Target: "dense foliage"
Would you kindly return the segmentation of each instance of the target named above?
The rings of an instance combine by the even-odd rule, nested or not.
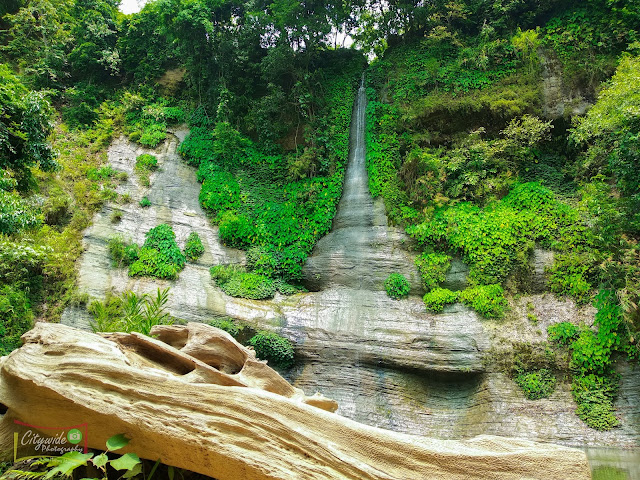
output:
[[[129,266],[128,272],[130,276],[150,276],[163,279],[175,279],[186,263],[186,258],[175,241],[175,234],[169,225],[161,224],[147,232],[145,242],[139,249],[136,245],[129,245],[123,244],[121,239],[116,238],[109,241],[109,250],[113,260],[118,265],[123,264]]]
[[[272,332],[265,331],[261,331],[249,340],[248,344],[254,347],[258,358],[269,360],[274,365],[283,368],[287,368],[292,366],[294,362],[294,351],[291,342],[284,338]]]
[[[409,281],[402,275],[397,273],[393,273],[389,275],[385,281],[384,286],[388,296],[396,300],[404,298],[409,294],[411,287]]]

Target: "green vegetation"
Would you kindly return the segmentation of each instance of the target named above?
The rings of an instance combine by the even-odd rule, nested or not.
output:
[[[248,344],[254,347],[257,357],[263,359],[267,360],[277,367],[288,368],[294,364],[294,352],[292,344],[286,339],[272,332],[261,331],[249,340]]]
[[[578,327],[571,323],[567,322],[561,322],[556,324],[551,325],[547,328],[549,341],[557,343],[563,345],[568,345],[574,340],[578,337],[579,332]]]
[[[502,318],[508,306],[508,304],[504,296],[504,291],[499,284],[493,284],[491,285],[484,285],[468,288],[460,292],[459,298],[465,305],[469,306],[482,315],[488,318]]]
[[[595,325],[597,331],[584,327],[579,329],[573,325],[565,322],[549,326],[549,339],[567,347],[571,353],[571,367],[573,372],[572,393],[578,407],[576,414],[591,427],[598,430],[609,430],[619,424],[613,405],[618,390],[618,377],[613,368],[614,356],[616,352],[626,352],[632,355],[634,354],[623,316],[623,312],[614,291],[602,289],[595,298],[595,305],[598,311],[595,317]]]
[[[158,168],[158,163],[157,159],[154,155],[146,154],[140,154],[136,159],[136,163],[134,169],[140,181],[141,185],[146,186],[150,186],[150,174]]]
[[[391,273],[385,281],[384,286],[388,296],[396,300],[401,299],[407,297],[411,289],[409,281],[402,275],[397,273]]]
[[[437,287],[434,288],[424,295],[423,300],[427,309],[437,313],[442,311],[445,305],[456,303],[459,298],[459,292],[454,292],[447,289]]]
[[[238,266],[232,266],[219,265],[211,268],[211,276],[215,281],[217,286],[221,288],[226,294],[235,297],[239,297],[260,300],[272,298],[277,290],[273,280],[266,276],[249,272]]]
[[[13,350],[21,345],[20,336],[32,327],[33,315],[31,309],[31,303],[27,295],[23,292],[5,284],[0,290],[0,313],[3,317],[0,321],[0,356],[8,355]]]
[[[147,294],[139,295],[132,291],[126,291],[119,295],[108,295],[104,301],[95,300],[89,305],[88,310],[94,317],[91,326],[94,332],[137,332],[149,335],[153,325],[170,325],[175,322],[166,310],[169,294],[169,289],[162,290],[158,289],[155,297]]]
[[[6,479],[31,478],[58,478],[62,477],[73,478],[74,472],[77,474],[90,464],[94,473],[98,471],[101,479],[107,479],[107,466],[111,469],[123,474],[123,478],[131,478],[143,473],[143,461],[134,453],[123,454],[116,458],[109,458],[108,454],[126,447],[130,440],[126,438],[124,434],[119,434],[109,438],[106,442],[106,451],[97,455],[93,452],[87,453],[82,453],[78,451],[70,451],[56,457],[36,457],[28,466],[28,471],[14,469],[10,470],[0,478]],[[152,478],[160,462],[159,459],[145,478]],[[85,480],[99,480],[96,478],[90,479]]]
[[[450,266],[451,257],[447,255],[435,253],[423,253],[422,255],[417,257],[415,263],[420,273],[423,285],[427,291],[438,287],[445,279],[446,272],[449,270]]]
[[[546,369],[541,369],[536,371],[523,373],[518,374],[515,379],[516,384],[522,389],[526,398],[533,400],[549,397],[555,388],[556,380],[552,373]]]
[[[151,206],[151,201],[145,196],[140,200],[139,204],[142,208],[146,208]]]
[[[200,238],[197,232],[191,232],[188,237],[186,241],[184,252],[185,256],[188,261],[194,262],[198,260],[204,253],[204,247]]]
[[[151,229],[145,236],[145,242],[139,250],[137,259],[129,265],[129,276],[150,276],[165,279],[175,279],[186,263],[186,258],[179,248],[175,240],[175,234],[169,225],[165,224],[161,224]]]
[[[284,0],[261,4],[171,0],[149,1],[139,14],[122,16],[113,0],[12,0],[0,6],[0,307],[4,313],[2,345],[7,353],[34,318],[54,322],[75,297],[76,260],[83,250],[82,233],[106,201],[130,201],[115,189],[127,176],[106,165],[105,149],[114,137],[124,133],[144,147],[156,148],[174,125],[188,124],[191,132],[179,149],[186,162],[197,168],[201,202],[226,245],[247,250],[247,268],[214,267],[215,281],[230,294],[259,298],[298,293],[303,264],[318,240],[328,232],[342,191],[353,99],[365,62],[362,52],[340,48],[335,31],[347,33],[364,52],[378,55],[364,74],[367,91],[366,159],[371,193],[383,199],[391,223],[406,228],[425,250],[416,262],[426,289],[425,305],[434,311],[459,300],[490,319],[504,316],[508,303],[505,296],[527,290],[531,252],[536,246],[554,250],[556,258],[548,273],[550,291],[587,305],[595,297],[598,313],[594,327],[553,326],[548,337],[570,353],[578,415],[596,429],[615,426],[613,360],[619,356],[640,359],[640,178],[637,174],[640,100],[638,93],[640,10],[639,1],[532,2],[383,2],[293,5]],[[175,278],[187,259],[197,257],[200,245],[187,245],[182,254],[168,225],[152,228],[142,248],[113,238],[108,249],[115,265],[128,267],[129,274]],[[566,89],[596,104],[581,117],[567,103],[563,117],[552,121],[542,117],[557,106],[544,104],[542,69],[554,72],[559,61]],[[470,266],[470,288],[460,293],[439,289],[453,254]],[[549,364],[531,364],[515,372],[533,393]],[[157,161],[142,155],[135,172],[146,185]],[[123,213],[116,209],[111,219],[119,222]]]

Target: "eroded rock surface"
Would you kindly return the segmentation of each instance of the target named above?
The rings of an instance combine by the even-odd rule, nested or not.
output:
[[[133,439],[127,448],[140,456],[215,477],[220,480],[305,479],[505,479],[590,479],[591,475],[584,452],[555,445],[485,436],[463,441],[437,440],[372,428],[307,404],[305,395],[289,386],[265,365],[256,370],[253,353],[235,342],[225,333],[203,325],[157,328],[158,340],[135,334],[94,335],[67,326],[41,323],[23,337],[25,345],[0,361],[0,402],[8,408],[0,423],[3,453],[12,452],[12,420],[19,419],[30,424],[48,425],[54,417],[57,425],[87,423],[92,427],[88,447],[101,448],[108,437],[122,432]]]

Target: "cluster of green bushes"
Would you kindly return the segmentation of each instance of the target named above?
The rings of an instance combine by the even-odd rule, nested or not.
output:
[[[261,300],[273,298],[277,290],[284,295],[291,295],[305,291],[300,287],[289,284],[280,278],[274,279],[266,275],[257,272],[257,270],[247,272],[246,268],[236,265],[218,265],[211,268],[211,275],[218,287],[220,287],[228,296]]]
[[[595,304],[597,311],[594,324],[596,330],[584,326],[578,327],[567,322],[558,323],[548,327],[549,340],[568,349],[571,355],[572,383],[572,394],[578,406],[576,412],[579,417],[592,428],[599,430],[607,430],[619,425],[613,404],[618,390],[618,376],[614,369],[614,358],[616,354],[625,352],[633,356],[633,351],[628,330],[623,319],[623,312],[615,292],[611,290],[603,289],[596,295]]]
[[[141,154],[136,158],[136,162],[134,168],[135,173],[137,174],[141,184],[146,187],[150,186],[150,174],[158,168],[158,163],[157,159],[154,155],[146,154]]]
[[[164,279],[175,279],[184,267],[187,260],[196,261],[204,252],[204,247],[199,236],[196,232],[192,232],[187,239],[184,252],[181,251],[175,239],[175,234],[170,226],[166,224],[160,224],[147,232],[144,243],[141,247],[134,243],[127,243],[121,235],[112,236],[108,242],[108,250],[113,266],[118,267],[127,266],[129,276],[149,276]]]
[[[391,273],[385,281],[384,286],[388,296],[394,299],[398,299],[405,298],[409,294],[411,287],[409,281],[403,275],[396,273]]]
[[[441,312],[446,305],[455,303],[459,301],[472,308],[486,318],[502,318],[508,306],[502,287],[498,284],[482,285],[467,288],[459,292],[455,292],[444,288],[436,287],[427,292],[423,298],[426,308],[435,312]]]
[[[294,364],[294,349],[292,343],[287,339],[273,332],[265,331],[256,331],[251,327],[236,320],[228,318],[210,320],[209,325],[222,329],[231,335],[241,343],[252,346],[255,350],[257,358],[267,360],[271,365],[285,369],[292,367]]]

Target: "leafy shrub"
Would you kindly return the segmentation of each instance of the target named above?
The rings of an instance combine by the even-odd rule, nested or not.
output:
[[[197,232],[191,232],[187,239],[184,251],[185,257],[190,261],[195,261],[199,258],[204,254],[204,247],[200,238]]]
[[[504,296],[504,291],[498,283],[491,285],[484,285],[468,288],[460,292],[460,299],[466,305],[472,307],[475,311],[488,318],[501,318],[504,314],[508,304]]]
[[[0,233],[7,234],[11,234],[34,228],[38,226],[42,223],[42,215],[37,205],[32,202],[24,199],[14,192],[8,192],[0,189]]]
[[[620,424],[615,414],[613,403],[617,394],[618,386],[617,378],[610,376],[602,376],[591,374],[583,375],[574,376],[572,386],[572,394],[578,406],[576,413],[587,425],[597,430],[608,430]]]
[[[274,279],[274,285],[279,292],[284,295],[288,296],[306,292],[308,291],[304,287],[290,284],[281,279]]]
[[[541,369],[533,372],[524,372],[517,375],[515,379],[516,384],[522,389],[526,398],[532,400],[549,397],[555,388],[556,380],[552,373],[546,369]]]
[[[564,345],[568,345],[578,337],[579,333],[578,327],[573,324],[569,322],[562,322],[551,325],[547,327],[548,337],[551,342],[555,342]]]
[[[490,284],[503,282],[508,276],[516,271],[528,268],[528,257],[536,241],[549,245],[564,243],[563,248],[570,248],[576,237],[571,235],[572,229],[577,230],[576,213],[556,200],[552,192],[536,183],[518,185],[503,199],[488,206],[483,209],[469,203],[460,203],[454,206],[437,210],[432,219],[427,222],[408,228],[408,232],[421,243],[439,249],[451,248],[463,253],[465,262],[471,266],[469,277],[472,282],[479,284]]]
[[[20,336],[33,327],[33,314],[31,308],[31,302],[25,293],[9,285],[0,286],[0,356],[8,355],[12,351],[21,346]]]
[[[109,296],[103,301],[93,301],[87,310],[94,316],[91,326],[94,332],[137,332],[149,335],[154,325],[170,325],[174,323],[174,319],[169,314],[166,309],[169,295],[169,288],[162,290],[158,289],[155,297],[145,294],[139,295],[132,291],[125,291],[119,296]]]
[[[446,272],[449,270],[450,266],[451,257],[445,254],[433,253],[424,253],[416,258],[415,263],[419,271],[424,286],[427,291],[437,287],[441,283],[445,280]]]
[[[253,273],[246,272],[243,268],[236,266],[231,266],[219,265],[211,268],[211,274],[217,285],[229,296],[261,300],[271,298],[275,295],[276,287],[273,280],[265,276]]]
[[[253,225],[246,215],[237,215],[227,211],[222,217],[219,226],[219,232],[220,238],[225,245],[238,248],[248,248],[251,244],[251,238],[255,233]]]
[[[220,329],[228,333],[233,337],[236,338],[240,332],[241,327],[237,323],[234,319],[227,317],[221,318],[214,319],[208,322],[209,325]]]
[[[294,352],[293,347],[290,341],[273,332],[261,331],[249,340],[249,345],[253,346],[256,352],[258,358],[267,360],[277,367],[286,368],[293,366],[294,362]]]
[[[409,294],[410,290],[410,285],[408,281],[403,275],[396,273],[391,273],[385,281],[384,286],[388,296],[394,299],[398,299],[405,298]]]
[[[150,200],[145,196],[140,200],[139,204],[142,208],[146,208],[151,206],[152,205]]]
[[[147,233],[145,242],[140,249],[138,259],[129,266],[129,276],[152,276],[158,278],[175,279],[179,271],[183,269],[186,261],[185,257],[179,248],[175,240],[175,234],[169,225],[165,224],[161,224],[153,228]]]
[[[157,159],[154,155],[146,154],[140,154],[136,159],[136,163],[134,169],[139,178],[142,185],[145,186],[150,186],[150,174],[158,168],[158,163]]]
[[[459,293],[446,289],[436,287],[424,295],[423,300],[427,309],[436,312],[441,312],[445,305],[452,304],[458,301]]]

